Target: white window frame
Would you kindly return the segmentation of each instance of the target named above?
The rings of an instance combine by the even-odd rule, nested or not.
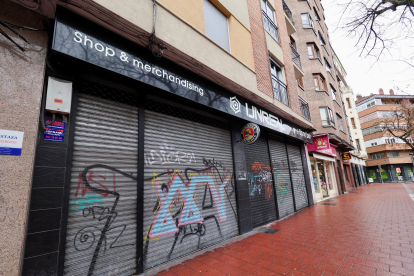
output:
[[[312,18],[309,13],[305,13],[301,14],[301,16],[302,24],[303,28],[312,28],[313,30],[315,29],[314,24],[314,22]],[[303,15],[306,15],[307,19],[307,22],[310,24],[305,24],[309,26],[305,26],[304,21]]]

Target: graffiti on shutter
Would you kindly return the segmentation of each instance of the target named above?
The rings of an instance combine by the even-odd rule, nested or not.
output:
[[[247,176],[249,188],[249,194],[251,205],[251,210],[253,227],[260,226],[277,219],[277,218],[274,194],[272,170],[270,165],[269,150],[268,152],[267,138],[263,135],[253,144],[249,145],[245,145],[246,158],[247,172]]]
[[[78,99],[74,138],[74,145],[69,198],[69,212],[67,228],[64,275],[133,275],[136,271],[136,230],[138,145],[138,108],[89,95],[79,94]],[[97,93],[103,91],[96,85]],[[113,91],[119,95],[120,91]]]
[[[279,217],[282,218],[294,213],[294,206],[292,189],[292,185],[290,177],[288,160],[287,156],[286,147],[286,143],[278,141],[284,141],[284,139],[271,136],[269,140],[269,146],[272,160],[273,172],[274,177],[275,181],[276,194],[279,213]]]
[[[144,217],[144,270],[231,237],[238,234],[231,142],[228,123],[206,117],[197,113],[187,111],[172,105],[162,103],[158,100],[148,100],[145,118]]]
[[[305,181],[304,175],[304,171],[301,154],[300,148],[298,146],[287,144],[287,148],[289,157],[289,162],[291,173],[293,186],[294,190],[294,194],[296,206],[297,211],[307,206],[308,206],[308,198]]]

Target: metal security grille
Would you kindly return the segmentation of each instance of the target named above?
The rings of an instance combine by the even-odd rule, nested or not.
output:
[[[277,201],[279,213],[279,217],[282,218],[294,213],[295,209],[294,208],[292,186],[289,169],[287,153],[286,144],[283,142],[278,142],[284,140],[283,138],[277,137],[272,136],[269,140],[269,144],[272,161],[272,165],[273,173],[275,181]]]
[[[269,151],[266,137],[261,136],[253,145],[245,145],[246,158],[247,172],[247,176],[249,188],[249,194],[251,206],[252,221],[253,227],[260,226],[277,219],[277,216],[274,196],[272,170],[270,164]]]
[[[296,208],[297,211],[303,208],[308,206],[308,199],[305,181],[304,172],[300,148],[298,146],[287,144],[287,148],[289,160],[289,165],[291,172],[292,181],[293,185]]]
[[[144,270],[231,237],[238,234],[235,191],[233,176],[233,168],[230,129],[227,121],[175,104],[164,101],[160,99],[150,98],[146,102],[145,123],[144,214]]]
[[[123,90],[89,81],[80,81],[78,90],[83,94],[78,94],[76,121],[75,125],[73,159],[71,175],[68,226],[67,230],[64,275],[131,275],[136,273],[137,207],[138,132],[138,108],[134,106],[137,102],[135,97]],[[99,95],[99,98],[91,95]],[[123,103],[133,103],[129,105]]]

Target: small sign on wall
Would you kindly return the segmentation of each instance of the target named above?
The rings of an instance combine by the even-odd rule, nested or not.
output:
[[[44,133],[44,140],[49,141],[51,141],[64,142],[65,126],[65,122],[55,121],[52,124],[52,120],[47,120],[45,121],[46,127]]]
[[[0,154],[3,155],[21,155],[22,147],[24,132],[17,131],[5,130],[0,129]]]

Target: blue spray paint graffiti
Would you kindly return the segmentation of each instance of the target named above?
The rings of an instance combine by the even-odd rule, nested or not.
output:
[[[192,176],[189,183],[187,185],[183,180],[184,178],[177,172],[173,174],[171,186],[166,196],[163,195],[162,185],[156,176],[153,181],[153,183],[156,188],[159,198],[162,202],[149,235],[150,238],[156,238],[161,236],[178,232],[180,226],[195,223],[200,223],[204,220],[195,202],[195,189],[198,183],[206,183],[209,187],[221,221],[226,221],[225,198],[225,189],[229,184],[231,177],[227,177],[222,181],[221,185],[216,185],[220,188],[217,189],[213,179],[211,176],[196,175]],[[170,211],[170,206],[178,192],[184,204],[178,225],[175,224],[173,217]]]
[[[285,197],[291,194],[290,180],[289,178],[285,178],[280,172],[275,172],[274,175],[276,186],[276,190],[277,198],[280,204],[283,205],[284,200],[285,202]]]

